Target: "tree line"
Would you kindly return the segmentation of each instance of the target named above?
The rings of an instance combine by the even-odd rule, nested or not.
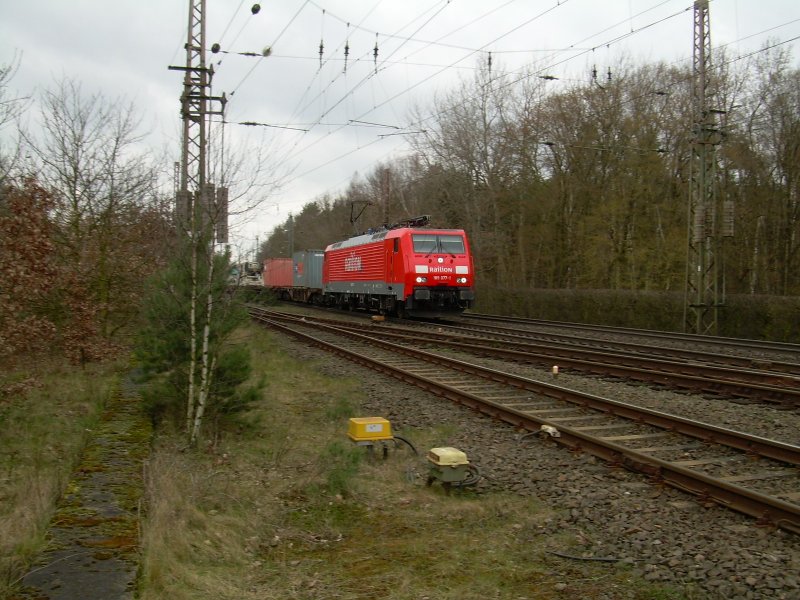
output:
[[[258,256],[288,256],[292,250],[320,248],[373,226],[423,214],[432,214],[434,226],[463,228],[469,233],[481,289],[523,293],[527,290],[621,290],[681,293],[686,275],[688,200],[693,143],[692,76],[690,67],[619,60],[608,76],[578,84],[556,81],[533,65],[524,73],[511,74],[482,68],[410,114],[411,149],[404,157],[380,164],[363,176],[355,176],[344,193],[313,199],[269,235]],[[185,242],[176,233],[171,160],[148,147],[134,105],[86,91],[80,83],[65,77],[41,94],[36,131],[21,126],[21,117],[30,110],[30,98],[13,96],[9,86],[16,64],[0,66],[0,360],[7,361],[41,350],[57,351],[77,363],[103,358],[138,337],[140,361],[160,377],[159,398],[172,398],[170,406],[158,405],[154,410],[180,412],[187,398],[181,382],[195,360],[184,341],[192,325],[186,311],[188,261]],[[722,242],[719,258],[728,294],[800,296],[798,181],[800,177],[800,74],[787,50],[772,48],[738,61],[716,53],[712,87],[720,139],[716,154],[716,193],[734,234]],[[235,388],[247,378],[246,358],[228,354],[227,339],[241,319],[225,297],[226,255],[206,262],[214,278],[195,272],[206,288],[192,292],[213,300],[200,303],[221,315],[208,336],[217,394],[231,412],[247,401]],[[268,191],[236,157],[224,160],[239,170],[212,174],[216,182],[262,198]],[[196,323],[208,326],[206,315],[197,314]]]
[[[682,292],[686,281],[688,210],[694,121],[691,65],[644,64],[621,58],[605,76],[576,84],[561,83],[532,66],[524,73],[509,74],[477,68],[475,76],[444,92],[413,114],[412,153],[377,166],[364,176],[355,176],[344,193],[316,199],[273,231],[260,248],[260,257],[287,255],[289,248],[318,248],[370,226],[419,214],[433,214],[436,226],[466,229],[470,237],[480,281],[486,288],[531,289],[589,289]],[[800,295],[800,197],[800,73],[786,49],[766,49],[740,61],[720,52],[714,55],[712,111],[721,142],[716,146],[715,192],[718,202],[717,222],[727,219],[728,238],[718,232],[720,264],[728,294]],[[351,207],[369,205],[356,229],[350,226]]]
[[[0,357],[9,358],[43,350],[56,351],[76,363],[102,359],[123,343],[122,334],[131,335],[129,326],[137,314],[146,279],[165,264],[171,227],[171,201],[159,186],[163,161],[138,148],[142,138],[134,106],[84,91],[78,82],[65,78],[41,95],[40,127],[35,133],[19,125],[18,119],[29,107],[29,98],[12,96],[9,86],[16,64],[0,67],[0,125],[5,143],[0,149]],[[16,137],[8,132],[17,125]]]
[[[132,354],[146,384],[142,392],[144,403],[154,420],[169,422],[186,431],[189,442],[196,445],[202,437],[219,435],[224,417],[243,410],[260,396],[261,384],[243,385],[251,373],[248,353],[230,337],[248,316],[228,288],[230,254],[213,243],[214,221],[200,218],[206,227],[188,235],[176,220],[171,161],[148,146],[135,105],[84,90],[80,82],[64,77],[40,95],[37,128],[26,127],[21,119],[30,109],[29,98],[12,96],[9,84],[17,65],[0,66],[0,164],[0,371],[12,374],[0,377],[0,397],[25,392],[13,371],[34,373],[55,358],[81,364]],[[230,156],[228,173],[214,175],[232,182],[245,170],[244,161]],[[245,191],[260,184],[257,178],[244,187]],[[190,344],[191,339],[202,339],[202,345]]]

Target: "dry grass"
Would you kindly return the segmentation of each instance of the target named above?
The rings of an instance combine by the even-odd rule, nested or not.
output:
[[[625,568],[607,564],[569,562],[549,556],[547,550],[568,548],[571,540],[543,536],[542,521],[554,516],[534,500],[504,493],[477,495],[466,490],[446,495],[440,486],[425,487],[420,475],[426,470],[420,459],[397,452],[385,460],[369,459],[345,439],[347,417],[358,415],[358,382],[349,379],[322,377],[312,364],[295,361],[280,351],[268,333],[254,332],[241,342],[250,344],[269,385],[262,404],[235,435],[229,435],[217,449],[203,453],[182,452],[178,439],[162,434],[148,471],[149,514],[145,525],[141,600],[252,599],[445,600],[549,598],[663,598],[678,596],[644,588],[629,582]],[[416,432],[414,441],[422,448],[441,439],[443,429]]]
[[[7,392],[0,400],[0,597],[4,597],[12,584],[22,576],[30,561],[42,548],[47,524],[53,513],[56,501],[61,494],[97,417],[101,406],[117,379],[114,365],[99,366],[83,370],[52,362],[45,364],[37,362],[35,367],[5,373],[0,383]]]

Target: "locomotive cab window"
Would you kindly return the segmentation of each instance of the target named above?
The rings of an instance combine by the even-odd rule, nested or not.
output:
[[[415,253],[426,254],[436,253],[457,254],[464,254],[465,250],[463,238],[457,235],[416,234],[412,236],[413,240],[413,246]]]
[[[439,237],[439,241],[441,252],[449,254],[465,254],[464,242],[462,236],[452,235],[442,235],[437,237]]]
[[[427,254],[435,252],[437,247],[436,235],[418,234],[412,236],[414,252],[419,253]]]

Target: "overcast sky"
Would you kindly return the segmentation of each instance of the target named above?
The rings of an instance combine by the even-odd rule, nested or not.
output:
[[[208,56],[215,68],[214,93],[228,95],[228,122],[248,121],[293,128],[227,126],[226,139],[272,149],[271,159],[293,173],[280,191],[264,200],[258,211],[232,223],[234,236],[247,246],[319,195],[341,191],[356,172],[366,176],[377,162],[403,155],[411,105],[429,107],[435,93],[447,91],[461,78],[471,78],[477,65],[492,56],[493,70],[512,71],[534,61],[560,80],[555,85],[588,79],[592,64],[602,73],[623,54],[641,62],[658,60],[691,62],[693,21],[692,0],[264,0],[257,15],[251,12],[252,0],[207,0],[207,40],[232,53],[272,51],[266,59],[221,53]],[[21,60],[11,87],[18,93],[35,96],[64,76],[80,81],[85,92],[132,100],[140,111],[151,145],[169,150],[176,161],[180,151],[179,99],[183,77],[166,66],[184,64],[189,0],[0,0],[0,64]],[[781,43],[800,37],[800,0],[711,0],[710,9],[712,47],[725,46],[734,56],[759,50],[768,39]],[[799,65],[798,39],[784,45],[794,47],[795,65]],[[321,65],[319,54],[320,41],[324,45]]]

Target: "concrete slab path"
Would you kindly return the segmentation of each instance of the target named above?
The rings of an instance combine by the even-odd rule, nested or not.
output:
[[[144,465],[149,455],[152,433],[150,422],[143,412],[136,385],[129,377],[107,402],[98,425],[82,455],[80,464],[58,505],[49,530],[47,548],[23,580],[21,592],[14,597],[19,600],[126,600],[134,598],[138,566],[139,546],[139,522],[144,486]]]

